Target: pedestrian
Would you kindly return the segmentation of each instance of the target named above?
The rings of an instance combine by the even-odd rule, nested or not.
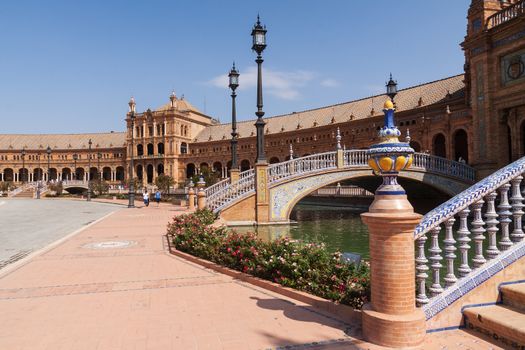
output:
[[[160,190],[157,189],[156,193],[155,194],[155,200],[157,203],[157,205],[158,207],[161,199],[161,194]]]
[[[149,195],[147,191],[143,193],[143,198],[144,204],[147,208],[149,205]]]

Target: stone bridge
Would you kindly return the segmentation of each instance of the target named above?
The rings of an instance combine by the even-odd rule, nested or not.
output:
[[[370,191],[374,191],[379,181],[368,165],[368,156],[366,150],[339,150],[331,152],[321,153],[270,165],[257,171],[266,171],[259,177],[266,177],[267,189],[264,188],[264,182],[256,181],[256,174],[254,168],[240,173],[238,181],[224,180],[206,189],[207,206],[228,222],[251,223],[258,221],[256,214],[256,183],[259,183],[259,190],[268,195],[268,223],[279,223],[288,222],[290,213],[297,202],[314,191],[318,189],[334,183],[346,180],[351,180]],[[453,196],[469,187],[475,181],[475,172],[473,168],[465,164],[422,153],[414,153],[413,163],[409,170],[401,172],[400,177],[425,184],[449,196]]]

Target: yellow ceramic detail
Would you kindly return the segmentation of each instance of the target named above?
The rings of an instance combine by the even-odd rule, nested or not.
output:
[[[387,100],[384,104],[384,109],[388,110],[393,109],[394,109],[394,106],[391,100]]]
[[[411,167],[413,160],[413,156],[409,156],[408,162],[407,163],[404,169],[407,169]]]
[[[375,172],[379,172],[380,170],[377,164],[373,158],[371,158],[368,160],[368,164]]]
[[[393,161],[390,157],[384,157],[379,160],[379,164],[380,168],[384,171],[392,171]]]
[[[396,160],[395,166],[395,170],[398,171],[399,171],[403,170],[405,165],[407,161],[406,157],[404,156],[398,156]]]

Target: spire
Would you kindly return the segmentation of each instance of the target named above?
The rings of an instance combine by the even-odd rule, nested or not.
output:
[[[129,112],[135,113],[133,112],[135,112],[135,108],[136,104],[133,95],[130,99],[129,103],[128,101],[129,108]]]
[[[176,106],[176,95],[174,91],[172,91],[169,98],[170,98],[170,106],[171,108],[175,108]]]

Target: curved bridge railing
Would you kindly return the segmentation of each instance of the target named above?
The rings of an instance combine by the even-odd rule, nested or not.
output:
[[[279,163],[269,165],[267,171],[269,185],[273,185],[279,182],[310,174],[320,173],[329,170],[337,169],[337,151],[331,151],[307,156]],[[230,203],[243,198],[255,191],[255,171],[251,169],[240,173],[239,181],[232,184],[226,179],[206,189],[208,207],[216,213]],[[436,173],[470,183],[474,182],[475,172],[473,168],[465,164],[443,158],[421,153],[415,153],[412,168],[414,170]],[[368,159],[367,150],[344,150],[342,169],[357,168],[368,168]]]
[[[522,225],[523,210],[525,206],[522,194],[525,161],[524,157],[487,177],[425,215],[420,223],[415,229],[414,235],[417,255],[416,260],[416,298],[418,306],[422,306],[427,318],[431,318],[459,298],[516,260],[525,255],[525,235]],[[426,250],[430,257],[426,256],[425,244],[428,238],[426,234],[430,234],[430,249]],[[441,231],[444,226],[444,239]]]

